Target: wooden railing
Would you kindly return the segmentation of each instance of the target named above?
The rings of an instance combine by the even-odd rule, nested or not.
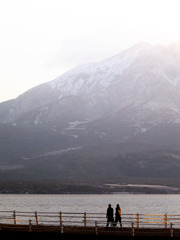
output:
[[[55,212],[36,212],[6,211],[0,211],[0,229],[8,227],[8,229],[16,229],[24,227],[30,232],[36,228],[48,227],[48,229],[57,227],[60,231],[62,233],[68,229],[66,228],[72,228],[76,227],[76,231],[89,231],[90,228],[96,234],[102,233],[107,228],[105,228],[107,220],[105,213],[91,213],[83,212],[85,213]],[[155,231],[159,230],[159,234],[163,234],[164,230],[170,237],[176,236],[178,232],[180,238],[180,215],[166,214],[141,214],[137,213],[135,214],[122,214],[122,224],[123,226],[120,232],[123,233],[123,232],[132,236],[137,236],[137,234],[147,234],[148,228],[151,234]],[[114,230],[118,230],[116,226],[112,228],[109,228],[108,232],[113,234]]]
[[[83,212],[85,213],[55,212],[32,212],[10,211],[0,211],[0,224],[11,224],[18,225],[16,224],[39,225],[44,225],[77,226],[106,226],[106,213],[91,213]],[[180,215],[166,214],[168,213],[162,214],[142,214],[136,213],[138,214],[122,214],[122,221],[123,227],[142,228],[173,228],[180,228]]]

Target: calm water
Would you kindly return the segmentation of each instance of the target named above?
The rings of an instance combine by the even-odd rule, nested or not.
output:
[[[96,195],[39,195],[18,195],[0,194],[0,211],[14,211],[12,210],[21,211],[33,211],[60,212],[58,211],[67,212],[74,212],[105,213],[107,208],[107,204],[111,203],[113,208],[115,208],[116,204],[119,203],[122,209],[122,213],[133,213],[162,214],[166,213],[171,214],[180,214],[180,195],[164,195],[130,194],[120,194],[106,195],[102,194]]]

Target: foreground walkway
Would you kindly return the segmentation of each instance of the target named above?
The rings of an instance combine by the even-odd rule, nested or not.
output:
[[[171,237],[180,239],[180,229],[173,229],[157,228],[138,228],[140,229],[134,228],[126,228],[108,227],[110,228],[102,227],[92,227],[62,226],[64,227],[45,225],[47,226],[40,225],[36,226],[20,225],[4,224],[0,224],[0,237],[2,240],[7,239],[7,240],[12,239],[16,239],[15,235],[19,239],[26,237],[26,239],[33,237],[33,239],[42,239],[44,240],[52,238],[55,236],[61,239],[70,239],[75,238],[82,239],[86,238],[87,239],[94,239],[95,236],[98,239],[111,239],[115,239],[121,237],[121,239],[125,238],[126,239],[133,239],[142,237],[155,238],[153,237],[166,239],[173,238]]]

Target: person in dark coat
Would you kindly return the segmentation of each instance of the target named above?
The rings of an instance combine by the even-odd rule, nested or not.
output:
[[[122,227],[121,216],[121,209],[119,204],[117,204],[116,208],[115,217],[115,221],[117,225],[118,221],[120,223],[120,227]]]
[[[112,209],[111,204],[109,204],[107,210],[107,215],[106,213],[107,221],[107,225],[105,226],[109,226],[109,223],[111,223],[111,226],[114,221],[113,214],[113,207]]]

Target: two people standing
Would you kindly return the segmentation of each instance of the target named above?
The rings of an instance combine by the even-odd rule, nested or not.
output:
[[[112,226],[116,226],[119,221],[120,227],[122,227],[121,216],[121,209],[119,204],[117,204],[115,211],[115,222],[114,219],[114,213],[113,213],[114,211],[112,207],[111,208],[111,204],[109,204],[107,210],[107,215],[106,213],[107,221],[107,225],[105,226],[109,226],[109,224],[114,225]]]

